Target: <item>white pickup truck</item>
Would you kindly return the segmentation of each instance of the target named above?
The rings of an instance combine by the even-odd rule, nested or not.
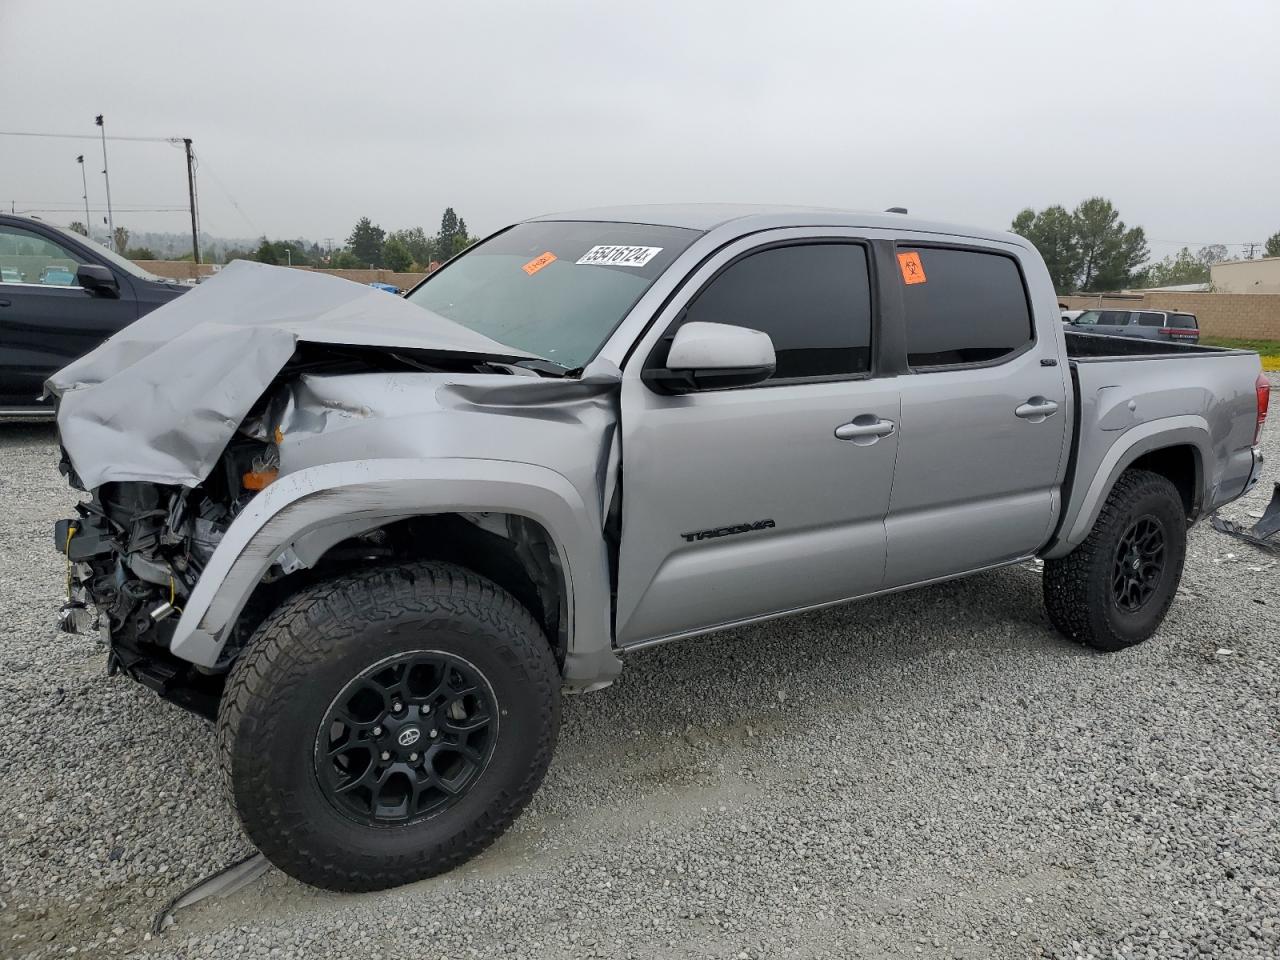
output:
[[[803,209],[685,206],[626,208],[543,217],[504,229],[454,259],[401,299],[329,277],[242,263],[139,321],[52,378],[67,477],[89,495],[54,534],[70,565],[66,627],[101,632],[110,666],[218,722],[218,750],[231,800],[250,838],[283,870],[311,884],[352,891],[396,885],[453,867],[509,826],[540,783],[557,737],[560,692],[607,686],[632,650],[1040,557],[1050,620],[1070,638],[1113,651],[1150,638],[1176,595],[1189,523],[1247,491],[1257,481],[1268,388],[1254,353],[1065,332],[1041,257],[1020,237],[886,216]]]

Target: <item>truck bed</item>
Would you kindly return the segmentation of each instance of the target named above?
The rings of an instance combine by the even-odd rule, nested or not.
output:
[[[1253,385],[1260,369],[1259,356],[1247,351],[1207,346],[1072,332],[1064,333],[1075,396],[1073,442],[1063,489],[1063,512],[1058,532],[1045,555],[1061,555],[1086,537],[1101,502],[1133,449],[1143,449],[1148,433],[1154,445],[1184,444],[1197,449],[1198,469],[1208,470],[1193,498],[1193,517],[1201,516],[1242,493],[1254,470],[1252,447],[1256,402]]]
[[[1205,355],[1215,355],[1244,352],[1228,348],[1119,336],[1065,331],[1067,355],[1071,360],[1093,361]]]

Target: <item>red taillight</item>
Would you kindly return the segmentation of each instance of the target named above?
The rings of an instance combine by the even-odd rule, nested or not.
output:
[[[1259,442],[1268,412],[1271,388],[1265,374],[1259,374],[1255,382],[1257,403],[1257,417],[1255,434],[1253,442],[1256,446]]]
[[[1180,328],[1160,328],[1159,332],[1163,335],[1174,335],[1199,336],[1200,331],[1198,329]]]

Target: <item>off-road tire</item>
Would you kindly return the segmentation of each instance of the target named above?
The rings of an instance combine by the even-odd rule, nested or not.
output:
[[[261,623],[231,671],[219,711],[216,740],[226,792],[249,839],[280,869],[304,883],[332,890],[365,891],[392,887],[447,871],[476,855],[508,828],[540,785],[552,755],[559,726],[560,675],[548,641],[533,616],[505,590],[468,570],[445,563],[428,562],[372,569],[315,584],[290,597]],[[490,760],[465,793],[449,807],[424,820],[394,826],[359,823],[344,816],[325,794],[316,771],[316,735],[339,691],[355,677],[386,658],[426,648],[463,658],[478,669],[492,689],[499,722]]]
[[[1159,628],[1174,598],[1182,573],[1186,547],[1186,512],[1180,493],[1166,477],[1146,470],[1129,470],[1122,474],[1111,491],[1088,537],[1066,557],[1045,561],[1043,581],[1044,598],[1049,617],[1054,626],[1068,638],[1102,651],[1115,652],[1145,641]],[[1118,604],[1113,591],[1114,567],[1123,536],[1134,524],[1144,517],[1155,518],[1164,529],[1165,557],[1159,581],[1150,597],[1136,611],[1127,611]]]

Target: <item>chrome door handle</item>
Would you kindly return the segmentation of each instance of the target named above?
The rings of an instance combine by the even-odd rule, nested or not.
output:
[[[837,427],[833,433],[837,439],[856,442],[871,443],[883,437],[891,435],[897,427],[893,421],[878,419],[871,415],[864,415]]]
[[[1043,421],[1057,412],[1059,406],[1056,402],[1048,400],[1042,397],[1032,397],[1026,402],[1015,408],[1014,412],[1017,417],[1036,423]]]

